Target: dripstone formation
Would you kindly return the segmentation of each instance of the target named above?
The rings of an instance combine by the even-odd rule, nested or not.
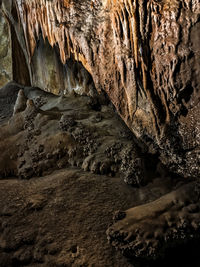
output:
[[[1,114],[0,151],[2,156],[0,160],[0,178],[13,176],[27,179],[36,176],[43,176],[55,170],[71,166],[80,168],[84,171],[111,177],[122,177],[127,184],[138,187],[147,185],[159,176],[162,180],[174,178],[167,195],[166,190],[152,198],[137,202],[137,206],[127,210],[117,212],[114,217],[114,224],[107,229],[107,237],[110,243],[129,257],[150,260],[162,258],[167,251],[187,242],[199,240],[200,211],[199,200],[200,152],[200,6],[199,0],[101,0],[97,1],[85,0],[0,0],[0,10],[9,25],[12,54],[12,78],[15,82],[4,86],[0,91]],[[2,58],[2,51],[6,51],[5,56],[9,56],[4,44],[0,52],[0,65]],[[0,24],[0,31],[4,30],[3,35],[8,35],[2,26],[2,18]],[[126,125],[116,116],[115,110]],[[3,73],[9,73],[9,65]]]
[[[94,1],[92,5],[90,0],[84,1],[74,1],[19,0],[15,1],[2,1],[1,9],[10,24],[13,45],[15,45],[13,52],[14,79],[20,83],[29,83],[36,86],[46,84],[49,89],[56,93],[54,82],[56,78],[58,84],[57,91],[64,90],[69,91],[69,84],[61,79],[67,71],[67,67],[63,68],[61,63],[66,64],[70,58],[80,62],[90,74],[98,91],[105,91],[123,119],[136,136],[154,153],[158,152],[162,161],[174,172],[186,177],[199,175],[199,111],[199,88],[200,78],[199,71],[200,67],[199,54],[199,25],[200,4],[196,1],[188,0],[174,1],[137,1],[120,0],[116,1]],[[48,59],[42,63],[40,59],[45,52],[41,39],[53,46],[52,59],[56,68],[52,69]],[[50,74],[36,75],[39,66],[42,71],[49,67]]]

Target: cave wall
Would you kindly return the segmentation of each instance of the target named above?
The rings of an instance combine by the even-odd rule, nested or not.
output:
[[[159,153],[162,160],[170,169],[184,176],[198,176],[200,172],[199,167],[199,146],[200,127],[199,104],[200,96],[199,92],[200,76],[199,56],[200,46],[199,28],[200,4],[198,0],[162,0],[158,1],[152,0],[147,1],[141,0],[104,0],[100,1],[62,0],[49,1],[45,0],[7,1],[3,0],[2,10],[15,29],[27,62],[34,65],[34,54],[37,48],[37,43],[42,34],[44,40],[48,39],[50,45],[58,47],[61,61],[64,65],[71,58],[81,62],[85,69],[91,74],[96,88],[100,92],[105,90],[120,115],[139,140],[146,145],[151,153]],[[8,7],[8,2],[16,9],[19,19],[14,18]],[[37,82],[41,76],[37,77],[37,71],[31,68],[30,77]],[[63,82],[56,74],[55,79],[61,81],[57,90],[64,89]]]
[[[33,57],[32,57],[30,62],[32,71],[32,85],[40,88],[48,92],[50,92],[56,95],[65,94],[69,93],[73,91],[81,95],[92,95],[94,91],[94,84],[90,74],[88,72],[82,65],[82,63],[76,61],[72,58],[69,58],[64,64],[62,63],[57,45],[51,47],[47,38],[45,41],[41,35],[38,41],[37,40],[37,45],[34,51]]]
[[[11,49],[11,45],[9,33],[9,28],[2,13],[0,12],[0,87],[1,87],[6,84],[6,83],[12,79],[12,64]]]

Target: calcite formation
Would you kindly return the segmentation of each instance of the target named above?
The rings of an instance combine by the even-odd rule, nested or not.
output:
[[[65,168],[71,166],[76,166],[85,171],[89,171],[96,174],[112,176],[122,176],[126,183],[137,186],[145,183],[149,180],[150,170],[145,171],[148,159],[143,154],[137,143],[132,139],[131,133],[110,106],[103,104],[101,106],[100,100],[85,96],[76,96],[72,95],[67,97],[54,95],[43,91],[37,88],[25,87],[15,84],[9,83],[0,90],[0,99],[2,103],[7,101],[7,104],[3,106],[4,110],[2,113],[7,119],[7,123],[0,126],[0,151],[1,155],[0,164],[0,179],[6,178],[12,176],[20,178],[27,179],[37,176],[41,176],[56,169]],[[12,112],[4,113],[8,110]],[[8,99],[12,94],[12,98]]]
[[[103,174],[112,175],[120,171],[124,174],[126,182],[135,185],[143,183],[142,177],[146,177],[142,151],[154,154],[155,158],[159,157],[168,170],[192,181],[167,195],[147,204],[117,214],[118,221],[108,229],[107,234],[112,245],[120,249],[128,256],[149,259],[155,259],[165,254],[166,250],[199,237],[199,187],[198,180],[200,173],[200,148],[200,95],[199,91],[200,77],[200,4],[198,0],[98,0],[1,0],[0,5],[2,13],[9,23],[11,35],[12,53],[13,79],[20,84],[40,87],[44,90],[61,96],[53,96],[40,91],[42,98],[33,100],[30,87],[18,87],[13,98],[9,98],[11,106],[16,102],[10,124],[2,128],[1,139],[6,138],[7,143],[1,141],[2,156],[0,174],[4,176],[17,175],[24,178],[29,178],[35,175],[43,175],[47,169],[55,168],[54,161],[60,169],[66,164],[75,165],[86,171]],[[137,138],[138,146],[133,146],[134,142],[129,143],[127,135],[123,138],[118,121],[111,125],[112,112],[104,107],[100,109],[95,99],[97,93],[101,94],[106,93],[119,114]],[[122,146],[117,142],[109,144],[109,132],[119,140],[123,139]],[[1,93],[1,102],[9,92],[9,88],[2,88]],[[70,95],[73,91],[84,96],[76,100]],[[88,96],[92,97],[89,104],[93,111],[89,108],[86,100]],[[26,146],[22,146],[21,141],[25,135]],[[68,103],[63,102],[63,95],[67,95]],[[88,123],[92,124],[92,132],[88,131]],[[42,135],[46,144],[40,144]],[[108,124],[101,123],[102,119],[108,120]],[[47,95],[48,102],[44,103]],[[83,111],[87,111],[86,118]],[[74,107],[78,106],[76,113]],[[10,144],[9,149],[4,149]]]
[[[192,182],[173,191],[152,202],[132,208],[126,211],[122,218],[119,218],[116,223],[107,230],[108,239],[112,244],[114,246],[122,251],[126,256],[138,258],[153,259],[163,258],[169,250],[174,248],[181,244],[187,243],[191,240],[199,240],[199,229],[200,225],[199,208],[199,183]]]
[[[58,52],[63,66],[71,59],[81,62],[92,78],[98,92],[105,91],[123,119],[139,140],[153,153],[159,153],[162,161],[167,165],[169,169],[183,176],[199,176],[199,170],[199,117],[199,88],[200,78],[199,71],[200,67],[199,54],[200,6],[199,1],[186,0],[174,1],[117,0],[91,1],[56,0],[52,1],[42,0],[11,1],[3,0],[1,6],[2,11],[10,24],[12,35],[12,42],[19,51],[13,53],[15,73],[14,77],[18,82],[44,86],[46,76],[41,77],[36,75],[38,66],[47,70],[49,65],[42,62],[42,53],[37,53],[41,38],[50,44]],[[58,83],[57,90],[53,89],[56,93],[70,88],[62,84],[63,71],[56,67],[54,72],[49,79]],[[62,72],[61,79],[57,78]],[[39,65],[35,63],[39,58]],[[19,63],[19,52],[21,56]]]

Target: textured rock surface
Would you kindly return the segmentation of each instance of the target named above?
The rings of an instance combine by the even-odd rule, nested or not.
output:
[[[9,82],[12,78],[12,67],[11,48],[11,44],[9,34],[9,29],[4,17],[0,10],[0,87]]]
[[[115,209],[125,209],[132,203],[134,194],[130,194],[130,188],[126,187],[122,181],[115,177],[100,176],[85,172],[77,168],[68,168],[53,173],[47,176],[29,180],[10,179],[8,180],[0,180],[0,267],[7,267],[24,266],[33,267],[38,266],[42,267],[51,266],[59,267],[64,266],[76,267],[78,266],[119,267],[124,266],[129,267],[133,266],[119,252],[115,252],[107,242],[105,233],[107,226],[112,220],[112,214]]]
[[[105,90],[118,112],[130,128],[141,141],[147,144],[152,152],[159,151],[162,161],[172,170],[184,176],[199,176],[199,170],[199,90],[200,79],[199,70],[199,25],[200,5],[198,1],[187,0],[175,1],[142,1],[115,0],[99,1],[76,1],[18,0],[13,3],[12,11],[9,5],[12,1],[3,1],[2,8],[5,14],[12,24],[25,57],[30,77],[33,85],[35,62],[31,61],[41,35],[48,40],[51,46],[56,46],[59,51],[62,63],[66,63],[68,59],[72,57],[76,60],[81,61],[83,65],[91,75],[98,91]],[[34,84],[41,83],[40,79],[36,78]],[[59,83],[58,90],[64,87]]]
[[[57,96],[43,91],[37,88],[25,87],[9,83],[0,90],[0,100],[2,100],[2,117],[0,121],[5,122],[0,128],[0,150],[1,154],[0,163],[0,178],[5,178],[13,175],[22,178],[30,178],[34,176],[39,176],[53,170],[69,166],[77,166],[81,168],[85,171],[89,171],[96,174],[105,174],[111,176],[121,175],[126,183],[138,186],[145,183],[151,179],[151,174],[155,171],[157,162],[148,158],[148,156],[143,153],[130,132],[114,111],[112,107],[99,102],[99,98],[93,98],[85,96],[73,95],[67,97]],[[3,104],[7,98],[7,104]],[[150,167],[151,163],[156,165]]]
[[[172,249],[183,243],[188,243],[190,240],[199,239],[200,219],[199,213],[200,211],[200,204],[199,197],[200,199],[199,183],[189,183],[170,193],[152,202],[139,206],[127,210],[121,219],[119,218],[117,222],[107,230],[108,239],[114,247],[115,246],[123,252],[127,256],[135,258],[156,259],[160,257],[165,257],[167,250]]]
[[[46,91],[53,93],[57,95],[70,93],[73,91],[81,95],[87,95],[92,96],[95,94],[96,90],[91,76],[86,69],[82,66],[81,62],[79,62],[72,60],[68,60],[65,65],[61,61],[59,53],[58,48],[50,46],[48,40],[44,41],[41,36],[39,41],[35,50],[31,65],[32,65],[33,80],[32,83],[33,86],[37,86]]]
[[[111,244],[122,251],[126,256],[150,259],[155,259],[163,255],[164,259],[160,264],[153,261],[152,265],[133,262],[133,266],[142,267],[147,266],[174,266],[174,259],[166,253],[167,249],[177,247],[191,241],[190,251],[186,248],[188,257],[195,246],[194,242],[199,236],[199,183],[191,182],[185,185],[185,180],[181,178],[169,177],[169,173],[151,156],[143,154],[130,132],[110,106],[97,99],[86,96],[73,95],[65,97],[52,95],[37,88],[20,86],[14,83],[9,83],[0,90],[1,109],[0,126],[0,222],[0,261],[2,266],[10,267],[17,266],[35,266],[39,264],[43,266],[77,266],[81,265],[110,266],[132,266],[127,260],[111,250],[106,242],[105,230],[111,222],[112,214],[114,210],[126,209],[133,205],[138,206],[123,212],[114,212],[114,224],[106,231]],[[198,257],[192,260],[195,267],[200,265]],[[128,187],[122,181],[139,186],[138,188]],[[192,266],[186,264],[183,258],[181,266]],[[16,177],[30,179],[26,180],[15,179]]]
[[[43,267],[49,266],[56,267],[68,266],[73,267],[81,266],[114,267],[136,267],[150,267],[148,263],[132,264],[118,252],[113,249],[107,242],[105,232],[108,226],[112,221],[113,212],[116,210],[126,209],[134,204],[137,205],[145,203],[149,200],[153,201],[163,195],[174,189],[173,179],[166,178],[163,183],[163,179],[157,179],[153,183],[141,188],[135,188],[126,186],[122,180],[117,177],[111,177],[84,172],[78,168],[68,168],[57,171],[46,176],[27,180],[14,179],[0,180],[0,259],[1,267],[25,266],[32,267],[38,266]],[[152,267],[168,266],[199,267],[199,246],[196,246],[196,253],[191,254],[192,250],[195,251],[195,246],[190,246],[191,250],[182,251],[180,258],[178,254],[169,262],[169,256],[161,263],[157,265],[155,263],[150,266]]]
[[[125,132],[119,121],[114,119],[112,111],[105,106],[100,108],[99,103],[95,99],[94,84],[99,93],[105,91],[120,115],[138,139],[142,148],[158,155],[168,169],[186,178],[193,177],[197,179],[200,175],[200,159],[199,155],[200,133],[200,95],[199,91],[200,77],[199,54],[200,48],[199,31],[200,3],[196,0],[150,1],[138,0],[108,0],[101,1],[61,0],[18,0],[14,1],[1,0],[2,12],[10,23],[12,47],[13,77],[19,83],[40,86],[47,91],[64,94],[72,91],[93,96],[88,103],[86,98],[73,98],[69,95],[67,105],[62,98],[43,93],[35,100],[34,93],[40,91],[35,88],[31,93],[30,88],[23,88],[28,101],[25,103],[21,94],[16,94],[20,87],[9,95],[10,87],[2,90],[1,103],[8,94],[8,105],[13,107],[16,99],[15,112],[8,125],[1,126],[1,177],[7,177],[13,175],[25,178],[40,175],[57,168],[63,168],[67,164],[80,167],[84,170],[111,176],[123,172],[126,183],[141,184],[145,178],[144,158],[135,142],[129,142],[128,135],[122,136],[120,131]],[[123,212],[118,212],[114,217],[118,222],[109,228],[108,235],[112,244],[130,256],[142,258],[154,259],[165,253],[167,249],[198,238],[199,222],[199,192],[197,186],[192,183],[152,202],[150,195],[146,196],[149,203]],[[0,119],[4,121],[12,114],[8,112]],[[155,234],[157,227],[161,233],[161,240]],[[138,220],[143,228],[138,233]]]
[[[115,209],[126,209],[133,205],[137,205],[152,201],[167,193],[175,187],[178,181],[174,177],[162,176],[162,171],[156,170],[157,161],[145,156],[135,141],[132,134],[113,110],[112,105],[106,105],[98,99],[85,96],[73,95],[65,97],[52,95],[37,88],[20,86],[14,83],[10,83],[0,89],[1,112],[0,123],[0,254],[0,262],[2,267],[27,266],[106,266],[133,266],[117,252],[113,251],[107,242],[105,232],[112,221],[112,214]],[[149,183],[143,187],[136,188],[125,185],[123,181],[136,185],[146,182],[147,177]],[[123,218],[117,213],[114,218]],[[22,180],[17,178],[27,178]]]

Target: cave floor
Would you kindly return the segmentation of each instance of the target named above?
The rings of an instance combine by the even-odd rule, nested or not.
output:
[[[131,266],[128,262],[107,243],[105,231],[112,220],[113,212],[118,209],[125,209],[130,206],[133,200],[133,195],[130,193],[131,189],[123,184],[118,178],[109,178],[105,176],[99,176],[84,172],[78,169],[69,168],[55,172],[48,176],[29,180],[22,180],[12,179],[0,181],[0,230],[1,234],[0,241],[0,258],[1,266],[19,266],[23,265],[34,266]]]
[[[120,253],[110,246],[106,237],[106,230],[111,223],[112,225],[113,215],[116,210],[123,210],[157,198],[161,193],[164,194],[170,191],[173,183],[169,180],[163,183],[161,179],[156,179],[151,183],[144,187],[138,188],[133,188],[125,184],[121,178],[97,175],[82,171],[81,169],[69,167],[52,173],[44,177],[39,177],[28,180],[23,180],[12,178],[4,180],[0,180],[0,267],[25,266],[102,266],[118,267],[125,266],[149,267],[160,266],[177,266],[177,262],[181,264],[180,266],[195,267],[199,266],[198,254],[193,247],[192,251],[185,251],[187,257],[181,261],[184,252],[180,251],[168,262],[165,260],[160,263],[136,263],[131,262]]]
[[[112,220],[113,214],[116,210],[125,210],[130,207],[147,201],[147,199],[154,199],[159,194],[161,187],[163,192],[168,191],[170,182],[166,182],[165,187],[159,179],[146,187],[139,189],[135,189],[129,186],[125,185],[121,178],[96,175],[76,168],[68,168],[57,171],[44,177],[34,178],[29,180],[9,179],[0,181],[0,258],[1,266],[79,266],[132,266],[127,259],[108,244],[105,232]]]

